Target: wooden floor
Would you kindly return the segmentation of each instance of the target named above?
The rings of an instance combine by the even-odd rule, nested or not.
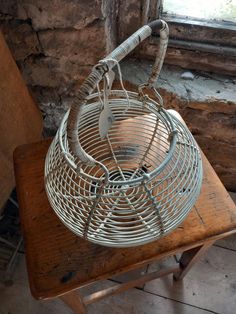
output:
[[[150,282],[143,287],[138,287],[122,294],[107,299],[92,305],[88,306],[88,313],[95,314],[147,313],[148,314],[160,313],[173,314],[196,314],[209,313],[232,314],[236,314],[236,238],[235,236],[218,243],[208,251],[206,255],[192,270],[186,277],[183,282],[173,282],[171,276]],[[24,258],[21,258],[14,276],[14,284],[9,287],[0,287],[0,314],[42,314],[68,314],[72,312],[59,300],[53,301],[36,301],[31,297],[28,286]],[[128,278],[123,276],[122,277],[99,283],[103,286],[107,287],[118,281],[124,281]],[[164,263],[151,265],[148,269],[142,269],[143,272],[159,268],[170,261],[166,260]],[[137,272],[129,275],[129,277],[137,274]]]
[[[215,244],[185,278],[182,282],[173,282],[171,275],[167,277],[149,282],[143,286],[133,289],[121,294],[88,306],[88,314],[131,314],[135,313],[144,314],[201,314],[205,313],[236,314],[236,235],[220,241]],[[8,287],[0,286],[0,314],[68,314],[72,312],[59,300],[41,301],[37,301],[32,298],[28,286],[24,257],[22,256],[17,266],[14,276],[14,284]],[[117,282],[125,281],[128,278],[135,276],[139,272],[146,272],[158,269],[169,263],[173,263],[173,260],[166,260],[161,263],[157,263],[125,276],[116,277],[98,284],[105,287],[110,286]],[[82,292],[90,291],[92,288],[86,288]],[[233,195],[236,201],[236,194]]]

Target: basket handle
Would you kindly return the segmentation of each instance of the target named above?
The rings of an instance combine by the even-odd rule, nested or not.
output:
[[[70,110],[67,125],[67,133],[68,143],[73,155],[79,158],[83,162],[89,165],[93,165],[98,163],[94,158],[85,152],[80,143],[78,137],[78,125],[81,113],[81,106],[86,103],[87,98],[94,90],[105,74],[109,71],[120,61],[127,55],[137,46],[154,32],[160,30],[160,48],[157,54],[151,75],[146,85],[151,88],[159,75],[164,59],[168,41],[168,25],[162,20],[156,20],[144,26],[137,31],[126,40],[95,66],[90,74],[80,88],[75,100],[72,104]]]

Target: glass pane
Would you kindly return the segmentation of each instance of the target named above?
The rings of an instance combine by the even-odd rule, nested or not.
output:
[[[193,0],[164,0],[163,7],[163,14],[171,14],[191,17],[193,18],[208,19],[206,20],[212,19],[236,22],[236,0],[197,0],[199,1]]]

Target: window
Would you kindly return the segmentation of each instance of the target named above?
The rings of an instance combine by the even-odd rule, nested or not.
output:
[[[182,0],[164,0],[162,6],[162,15],[168,16],[168,15],[185,17],[186,18],[199,19],[211,21],[213,20],[229,22],[236,22],[236,0],[187,0],[186,1]]]
[[[168,23],[170,31],[168,50],[166,58],[166,62],[191,69],[197,69],[233,75],[236,75],[236,0],[150,0],[149,17],[151,20],[155,16],[163,19]],[[159,41],[154,35],[150,42],[152,46]]]
[[[118,39],[121,42],[139,27],[157,18],[161,18],[168,23],[170,31],[169,40],[165,63],[182,66],[181,67],[195,70],[215,72],[223,74],[236,75],[236,0],[128,0],[120,2],[119,12]],[[159,33],[155,34],[139,48],[136,55],[153,59],[156,53],[159,40]]]

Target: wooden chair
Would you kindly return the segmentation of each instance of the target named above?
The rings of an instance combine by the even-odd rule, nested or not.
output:
[[[0,199],[0,212],[1,214],[1,209],[7,200],[15,185],[14,179],[13,158],[12,158],[14,149],[19,145],[36,141],[42,139],[42,118],[41,114],[29,92],[13,58],[1,32],[0,33],[0,105],[0,114],[1,118],[0,129]]]

